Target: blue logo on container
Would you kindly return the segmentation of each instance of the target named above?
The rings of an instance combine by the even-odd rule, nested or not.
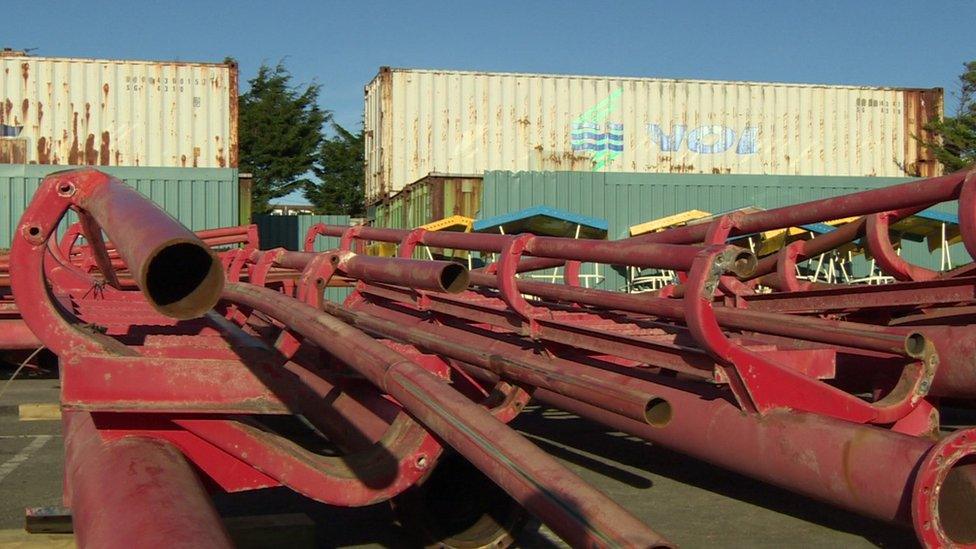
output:
[[[732,128],[720,125],[705,125],[688,130],[687,125],[683,124],[672,124],[670,134],[665,134],[663,130],[659,124],[648,124],[647,129],[651,140],[660,147],[662,152],[677,152],[685,141],[688,150],[702,154],[716,154],[723,153],[734,147],[736,154],[743,155],[755,154],[758,150],[758,128],[751,126],[746,126],[737,137],[736,131]]]
[[[587,151],[600,152],[604,151],[623,152],[623,124],[608,122],[604,124],[589,122],[573,122],[572,127],[572,150],[577,151]]]
[[[578,117],[571,123],[570,134],[572,151],[592,155],[595,171],[602,169],[623,152],[624,148],[624,124],[610,120],[611,115],[620,110],[620,103],[623,89],[620,88]]]

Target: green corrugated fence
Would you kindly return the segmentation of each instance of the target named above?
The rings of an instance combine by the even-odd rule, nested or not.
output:
[[[485,173],[479,218],[483,219],[537,205],[544,205],[608,220],[610,226],[609,239],[627,238],[629,226],[691,209],[720,213],[748,206],[771,208],[891,185],[907,181],[913,178],[724,175],[575,172],[515,172],[494,171]],[[930,267],[939,268],[939,252],[930,253],[923,243],[905,241],[903,253],[908,260]],[[626,284],[625,273],[600,266],[606,279],[597,287],[620,291]],[[952,255],[955,265],[971,261],[961,245],[952,247]],[[937,207],[940,211],[955,213],[956,205],[947,203]]]
[[[281,246],[286,249],[299,251],[303,249],[305,237],[310,227],[319,223],[346,226],[350,226],[350,216],[346,215],[253,215],[252,220],[258,227],[261,249],[269,249]],[[316,240],[315,251],[323,251],[335,248],[339,245],[339,238],[319,236]]]
[[[207,168],[128,167],[104,167],[97,168],[124,181],[154,201],[189,228],[195,230],[228,226],[239,225],[237,169]],[[50,173],[77,167],[69,166],[8,164],[0,166],[0,247],[9,248],[17,223],[43,178]],[[77,218],[70,214],[68,221],[73,223]],[[62,222],[62,230],[67,225]]]

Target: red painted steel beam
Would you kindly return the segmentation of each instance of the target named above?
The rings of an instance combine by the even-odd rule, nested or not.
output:
[[[104,549],[128,549],[134,546],[149,548],[232,548],[232,543],[202,484],[181,453],[171,443],[148,437],[131,437],[104,441],[93,421],[92,415],[85,412],[65,412],[64,418],[66,502],[70,507],[77,546]]]
[[[245,305],[270,315],[325,349],[394,397],[416,418],[454,448],[571,545],[612,545],[654,547],[667,546],[667,542],[606,496],[588,485],[545,453],[492,416],[488,411],[459,394],[423,368],[359,331],[328,315],[268,289],[239,284],[228,284],[223,293],[227,300]]]

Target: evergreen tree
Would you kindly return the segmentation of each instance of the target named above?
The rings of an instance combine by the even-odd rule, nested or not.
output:
[[[920,139],[924,145],[932,151],[937,159],[945,168],[946,172],[956,171],[976,163],[976,60],[964,64],[965,70],[959,77],[960,84],[959,95],[960,102],[955,117],[942,117],[925,125],[925,129],[933,134],[933,139]]]
[[[255,214],[269,211],[269,202],[309,183],[305,176],[312,170],[322,139],[322,125],[331,119],[331,113],[318,107],[319,84],[292,86],[290,73],[280,61],[274,68],[262,65],[254,78],[249,81],[249,89],[239,97],[239,143],[240,171],[253,173],[252,210]]]
[[[320,182],[305,182],[305,196],[315,207],[317,213],[334,214],[361,215],[365,214],[364,199],[364,140],[362,128],[355,135],[333,121],[332,126],[336,134],[334,138],[323,140],[313,170]]]

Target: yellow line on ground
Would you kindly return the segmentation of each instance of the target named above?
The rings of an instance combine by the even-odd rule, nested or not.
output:
[[[71,534],[31,534],[22,529],[0,529],[0,547],[7,549],[72,549],[75,547],[74,536]]]
[[[55,403],[32,403],[28,404],[19,404],[19,420],[24,421],[49,420],[60,420],[61,416],[60,404]]]

